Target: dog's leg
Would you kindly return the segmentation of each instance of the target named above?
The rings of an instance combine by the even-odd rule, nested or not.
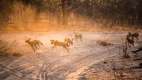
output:
[[[39,49],[40,48],[40,44],[38,42],[36,45],[37,49]]]
[[[67,46],[64,46],[64,47],[67,51],[68,52],[69,52],[69,48],[68,50]]]
[[[50,48],[55,48],[55,47],[54,43],[53,46]]]
[[[69,49],[68,48],[64,48],[68,51],[66,52],[69,52]]]
[[[42,46],[45,45],[41,42],[38,43]]]
[[[39,49],[40,46],[38,42],[37,41],[34,45],[36,49]]]
[[[31,43],[31,45],[32,48],[35,54],[36,50],[36,49],[34,45],[32,44]]]
[[[34,52],[37,57],[40,55],[36,52],[37,50],[38,49],[39,49],[38,43],[37,45],[35,42],[34,47]]]

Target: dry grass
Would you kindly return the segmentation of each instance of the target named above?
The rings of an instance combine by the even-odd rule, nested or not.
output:
[[[5,41],[0,40],[0,45],[1,43],[0,48],[0,56],[3,57],[13,56],[16,57],[21,57],[23,55],[19,53],[11,53],[10,48],[12,47],[8,45],[10,44]]]
[[[11,54],[1,51],[0,52],[0,56],[5,57]]]

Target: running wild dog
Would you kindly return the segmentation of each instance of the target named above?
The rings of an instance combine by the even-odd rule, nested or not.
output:
[[[130,46],[134,46],[135,40],[135,39],[138,40],[139,38],[139,33],[133,33],[129,32],[126,37],[126,42],[127,46],[132,47]]]
[[[76,40],[82,40],[82,34],[80,33],[74,32],[74,36]]]
[[[133,33],[129,32],[126,37],[126,46],[130,47],[133,46],[134,46],[134,37],[133,39],[132,34]]]
[[[68,51],[69,51],[68,47],[70,46],[69,43],[65,42],[63,42],[56,40],[50,40],[50,41],[53,46],[53,48],[59,46],[60,46],[67,50]]]
[[[137,40],[139,40],[139,34],[140,33],[136,32],[132,34],[132,37]]]
[[[67,38],[67,36],[64,40],[65,43],[68,43],[68,45],[73,45],[73,38]]]
[[[35,54],[36,50],[38,50],[40,47],[41,46],[44,44],[40,41],[38,40],[31,40],[29,37],[29,39],[25,41],[28,45],[30,45],[32,49],[34,52]]]

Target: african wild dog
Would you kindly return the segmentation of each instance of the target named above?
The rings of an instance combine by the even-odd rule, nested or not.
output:
[[[133,46],[134,46],[134,37],[133,39],[132,34],[133,33],[129,32],[126,37],[126,41],[124,42],[126,42],[126,46],[130,47]]]
[[[50,40],[50,41],[53,46],[53,48],[58,46],[62,47],[68,51],[70,50],[68,49],[70,45],[68,45],[70,44],[66,42],[62,42],[57,40]]]
[[[80,33],[74,32],[74,36],[76,40],[80,40],[81,42],[82,38],[82,34]]]
[[[34,52],[35,54],[36,50],[38,50],[40,47],[41,46],[44,44],[40,41],[38,40],[31,40],[30,38],[25,41],[29,46],[30,44],[30,46]]]
[[[139,38],[139,33],[135,32],[137,33],[133,33],[129,32],[126,37],[126,42],[127,46],[132,47],[130,46],[134,46],[135,40],[135,39],[138,40]]]
[[[136,32],[132,34],[132,37],[137,40],[139,40],[139,34],[140,33]]]
[[[64,40],[65,43],[68,43],[68,45],[73,45],[73,38],[67,38],[67,36]]]

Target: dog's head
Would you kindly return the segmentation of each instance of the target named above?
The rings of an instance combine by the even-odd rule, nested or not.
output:
[[[29,38],[26,40],[25,41],[27,44],[31,39],[32,38]]]
[[[51,44],[54,44],[55,40],[50,40]]]

